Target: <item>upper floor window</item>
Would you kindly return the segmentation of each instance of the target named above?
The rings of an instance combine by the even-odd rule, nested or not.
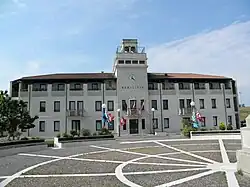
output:
[[[138,64],[138,61],[137,60],[133,60],[132,63],[133,64]]]
[[[53,83],[52,86],[52,91],[65,91],[65,84],[61,83]]]
[[[88,83],[88,90],[101,90],[101,84],[96,82],[94,83]]]
[[[33,89],[31,90],[36,91],[47,91],[47,84],[40,83],[37,83],[33,84]]]
[[[198,89],[196,90],[202,89],[206,89],[205,83],[194,83],[194,89]]]
[[[39,111],[42,112],[46,112],[46,101],[40,101],[40,107]]]
[[[131,60],[127,60],[126,59],[125,64],[131,64]]]
[[[168,100],[163,100],[163,110],[168,110]]]
[[[148,84],[148,89],[151,90],[158,90],[158,84],[156,83],[151,82],[149,83]]]
[[[127,111],[127,105],[126,100],[122,100],[122,111]]]
[[[212,89],[221,89],[221,84],[217,82],[213,82],[215,83],[209,83],[209,88]]]
[[[106,84],[106,90],[116,90],[116,86],[114,81],[107,81]]]
[[[226,98],[226,108],[231,108],[231,105],[230,98]]]
[[[190,90],[190,83],[179,83],[179,90]]]
[[[114,111],[114,101],[108,101],[107,104],[108,111]]]
[[[22,81],[21,86],[21,91],[25,92],[28,91],[28,84],[27,83],[23,83]]]
[[[73,91],[79,91],[83,89],[83,84],[79,83],[71,83],[70,86],[70,90]]]
[[[139,61],[139,64],[145,64],[145,61]]]
[[[211,99],[212,106],[213,110],[215,108],[217,108],[216,99]]]
[[[54,112],[60,112],[60,101],[54,101]]]
[[[118,60],[118,64],[124,64],[124,60]]]
[[[157,109],[157,100],[152,100],[151,103],[152,109],[153,107],[156,111]]]
[[[162,89],[165,90],[174,90],[175,88],[175,83],[165,82],[166,83],[162,83]]]
[[[102,102],[100,101],[95,101],[95,111],[101,111],[102,109]]]
[[[225,83],[225,89],[231,89],[231,82],[229,81]]]

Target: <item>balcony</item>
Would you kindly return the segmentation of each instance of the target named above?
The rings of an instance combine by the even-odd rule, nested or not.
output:
[[[191,116],[192,114],[192,108],[188,107],[189,108],[179,108],[178,114],[181,116]]]
[[[141,110],[137,108],[128,108],[127,111],[127,116],[133,117],[137,117],[141,114]]]
[[[68,116],[71,117],[83,117],[84,115],[84,110],[68,110]]]

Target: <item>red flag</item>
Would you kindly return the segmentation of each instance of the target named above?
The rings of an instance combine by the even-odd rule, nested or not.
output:
[[[121,127],[122,126],[126,124],[126,119],[123,117],[121,117],[120,122]]]
[[[196,115],[196,119],[199,121],[203,122],[203,119],[200,113],[197,111]]]
[[[110,113],[108,113],[108,121],[110,122],[114,120],[114,116]]]

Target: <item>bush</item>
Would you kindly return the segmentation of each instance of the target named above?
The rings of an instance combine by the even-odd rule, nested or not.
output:
[[[77,136],[80,137],[80,132],[77,132]]]
[[[19,140],[21,135],[22,135],[22,133],[18,131],[15,131],[13,135],[18,138],[16,139]]]
[[[190,132],[192,131],[196,131],[196,129],[190,126],[187,126],[183,128],[182,133],[184,136],[190,137]]]
[[[202,131],[207,131],[207,129],[203,127],[199,130]]]
[[[58,138],[62,137],[61,136],[61,134],[59,133],[55,136]]]
[[[69,136],[67,133],[63,133],[63,137],[66,138],[70,137]]]
[[[91,136],[91,133],[89,129],[82,129],[81,132],[82,136]]]
[[[30,140],[26,137],[22,137],[24,138],[21,138],[21,140]]]
[[[94,131],[93,136],[97,136],[97,133],[95,132]]]
[[[227,130],[233,130],[233,126],[230,124],[227,125]]]
[[[225,124],[222,122],[221,122],[219,126],[220,131],[221,130],[225,130],[226,128]]]
[[[32,140],[35,140],[37,138],[35,137],[31,137]]]
[[[102,128],[100,132],[99,131],[99,135],[110,135],[112,133],[106,128]]]
[[[70,133],[72,137],[78,136],[76,135],[78,134],[76,130],[71,130]]]

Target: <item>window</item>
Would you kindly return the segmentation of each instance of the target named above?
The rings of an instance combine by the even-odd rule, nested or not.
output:
[[[47,85],[45,84],[40,84],[40,91],[47,91]]]
[[[216,103],[216,99],[211,99],[212,105],[213,110],[214,109],[217,108]]]
[[[145,110],[145,106],[144,99],[142,99],[141,102],[141,110]]]
[[[71,83],[70,86],[70,90],[73,91],[77,91],[82,90],[82,84],[80,83]]]
[[[40,101],[40,112],[46,112],[46,101]]]
[[[95,111],[101,111],[102,110],[102,106],[101,108],[102,105],[102,102],[100,101],[95,101]]]
[[[137,108],[137,104],[136,100],[130,100],[130,109],[136,109]]]
[[[69,101],[69,110],[73,110],[71,111],[76,110],[75,103],[75,101]]]
[[[154,118],[153,121],[153,127],[154,129],[158,129],[158,118]]]
[[[137,60],[133,60],[132,63],[133,64],[138,64],[138,61]]]
[[[45,121],[39,121],[39,132],[45,132]]]
[[[169,118],[164,118],[164,129],[169,128]]]
[[[162,89],[165,90],[174,90],[175,88],[175,83],[165,82],[166,83],[162,83]]]
[[[148,84],[148,90],[158,90],[158,84],[156,83],[151,82],[149,83]]]
[[[89,83],[88,86],[88,90],[101,90],[100,84],[98,83]]]
[[[232,125],[232,116],[228,116],[228,124]]]
[[[119,59],[118,64],[124,64],[124,60],[120,60]]]
[[[183,99],[179,99],[179,107],[182,108],[180,109],[185,108],[185,100]]]
[[[179,90],[190,90],[190,83],[179,83]]]
[[[204,99],[199,99],[200,110],[201,109],[205,109],[204,103]]]
[[[123,126],[123,130],[126,130],[126,122]]]
[[[131,64],[131,61],[130,60],[126,60],[125,63],[126,64]]]
[[[100,131],[102,128],[102,120],[96,120],[96,131]]]
[[[53,83],[52,86],[52,91],[65,91],[65,84],[61,83]]]
[[[145,61],[139,61],[139,64],[145,64]]]
[[[230,99],[228,98],[226,98],[226,108],[231,108]]]
[[[212,89],[221,89],[221,84],[217,82],[213,83],[209,83],[209,88]]]
[[[54,132],[59,132],[60,130],[60,121],[54,121]]]
[[[145,119],[143,119],[141,120],[142,124],[142,129],[145,129]]]
[[[153,100],[151,101],[152,109],[153,107],[156,111],[157,109],[157,100]]]
[[[80,126],[80,120],[72,120],[72,130],[79,132],[81,127]]]
[[[114,101],[108,101],[107,103],[108,111],[114,111]]]
[[[122,111],[127,111],[127,105],[126,100],[122,100]]]
[[[194,88],[198,90],[202,89],[206,89],[205,84],[206,83],[194,83]]]
[[[218,117],[217,116],[213,116],[213,126],[217,126],[218,124]]]
[[[203,117],[202,118],[201,126],[204,127],[206,126],[206,119],[207,118]]]
[[[54,112],[60,112],[60,101],[54,101]]]
[[[186,99],[186,104],[187,108],[191,108],[191,104],[192,100],[190,99]]]
[[[107,81],[106,84],[106,90],[116,90],[116,87],[113,81]]]
[[[225,85],[225,89],[231,89],[231,83],[230,82],[226,82]]]
[[[238,106],[237,97],[235,97],[233,98],[234,110],[236,112],[238,112]]]
[[[114,130],[114,120],[113,120],[109,123],[108,124],[108,130]]]
[[[79,111],[83,111],[84,107],[84,105],[83,101],[77,101],[77,110]]]
[[[168,100],[163,100],[163,110],[168,110]]]

